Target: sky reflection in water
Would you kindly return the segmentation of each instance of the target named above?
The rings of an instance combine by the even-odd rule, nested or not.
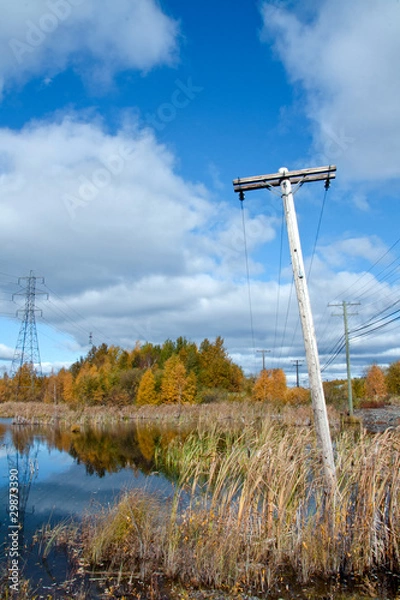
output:
[[[149,428],[139,429],[133,424],[120,425],[115,428],[82,430],[76,433],[51,426],[12,426],[10,419],[0,419],[0,426],[0,516],[3,542],[7,530],[8,520],[7,506],[8,494],[8,471],[18,462],[20,492],[29,492],[25,510],[25,535],[31,534],[44,523],[53,522],[70,517],[79,518],[86,512],[111,503],[126,489],[141,488],[166,499],[173,494],[173,486],[162,474],[155,473],[154,450],[162,436],[160,431]],[[35,473],[30,476],[30,466]],[[30,489],[28,484],[31,477]]]

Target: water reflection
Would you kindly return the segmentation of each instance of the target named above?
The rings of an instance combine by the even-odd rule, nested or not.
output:
[[[67,518],[79,518],[85,513],[113,502],[122,491],[139,487],[166,500],[173,496],[173,486],[163,474],[155,471],[155,452],[159,446],[165,447],[177,436],[186,436],[185,432],[177,428],[136,424],[130,422],[109,426],[65,428],[56,423],[49,425],[13,425],[10,419],[1,419],[0,424],[0,470],[2,474],[0,481],[0,562],[5,565],[7,561],[9,527],[10,523],[9,502],[9,472],[18,472],[19,504],[19,550],[26,577],[36,579],[37,557],[31,546],[32,535],[43,525],[49,523],[53,525]],[[40,577],[46,578],[42,571]]]
[[[30,454],[33,448],[38,442],[50,452],[57,450],[61,453],[66,453],[74,459],[78,465],[84,465],[86,473],[90,475],[96,475],[101,478],[107,474],[118,473],[122,469],[131,468],[135,473],[140,472],[146,475],[151,474],[155,468],[154,456],[157,447],[165,447],[178,436],[182,438],[186,436],[188,432],[181,429],[147,424],[143,425],[135,423],[123,423],[112,426],[86,427],[71,429],[63,428],[59,426],[21,425],[11,427],[0,423],[0,439],[5,439],[8,430],[10,435],[9,443],[20,457]]]

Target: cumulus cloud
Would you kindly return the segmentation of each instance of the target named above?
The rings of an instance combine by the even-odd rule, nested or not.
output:
[[[0,343],[0,361],[5,361],[12,360],[12,359],[14,355],[14,350],[11,348],[5,345]]]
[[[7,0],[0,0],[0,8],[2,15],[0,26],[0,91],[13,83],[24,83],[34,76],[53,76],[69,67],[73,67],[86,78],[101,80],[106,83],[122,70],[136,69],[146,72],[158,65],[173,64],[177,56],[178,23],[162,12],[156,0],[104,0],[100,3],[95,0],[40,0],[10,4]]]
[[[396,74],[396,66],[400,50],[400,4],[392,0],[379,1],[373,0],[336,1],[324,0],[317,4],[313,3],[313,11],[290,11],[268,2],[263,4],[262,13],[264,22],[263,39],[273,45],[278,56],[283,62],[291,82],[301,86],[305,94],[305,110],[315,125],[315,148],[319,160],[324,163],[338,163],[343,176],[368,180],[380,180],[384,178],[400,176],[400,167],[397,158],[400,152],[400,82]]]
[[[360,237],[356,237],[340,240],[329,245],[320,247],[320,252],[324,257],[327,264],[332,267],[338,267],[349,266],[349,262],[355,265],[360,258],[365,260],[371,264],[380,259],[382,255],[387,252],[387,248],[377,236],[371,236],[369,237],[364,236]]]
[[[130,347],[137,339],[157,343],[183,335],[196,341],[222,335],[228,347],[250,372],[257,369],[252,337],[241,212],[222,196],[218,198],[203,186],[186,180],[178,175],[175,156],[168,148],[158,142],[150,130],[127,124],[115,133],[108,132],[99,121],[76,115],[55,120],[30,123],[20,131],[0,129],[0,233],[4,255],[8,255],[7,272],[18,277],[28,275],[31,270],[46,278],[50,299],[38,296],[37,302],[47,324],[71,335],[85,352],[91,331],[95,345],[104,342]],[[268,358],[269,366],[281,366],[304,354],[298,311],[290,275],[280,283],[270,280],[268,260],[257,253],[279,243],[275,236],[281,222],[276,214],[252,216],[245,211],[248,250],[254,257],[250,260],[252,313],[255,346],[274,350]],[[359,278],[358,269],[350,270],[351,262],[361,255],[367,266],[385,248],[377,238],[356,238],[319,248],[314,263],[310,292],[317,324],[323,335],[327,320],[326,305]],[[384,307],[389,293],[399,294],[396,285],[380,285],[369,275],[376,299],[381,298]],[[321,335],[321,341],[329,352],[332,340]],[[373,314],[371,309],[362,313],[363,318]],[[1,310],[11,312],[2,302]],[[344,266],[346,271],[334,272]]]
[[[2,188],[2,234],[4,242],[12,255],[11,264],[19,270],[29,261],[36,269],[48,271],[50,266],[57,272],[57,284],[68,285],[73,281],[77,289],[93,286],[99,281],[106,287],[125,277],[131,279],[149,273],[177,274],[185,271],[187,261],[184,250],[187,233],[201,227],[208,218],[212,208],[202,187],[186,182],[174,174],[174,157],[165,147],[157,143],[150,131],[121,131],[114,135],[106,134],[98,123],[88,123],[67,118],[60,122],[31,124],[20,131],[0,130],[0,184]],[[25,244],[17,244],[21,238]],[[48,248],[54,249],[49,256]]]
[[[37,298],[46,320],[72,335],[84,346],[87,342],[89,329],[93,327],[98,342],[100,332],[115,343],[132,344],[136,338],[157,341],[184,334],[198,338],[229,333],[231,322],[234,331],[243,328],[241,312],[247,304],[243,237],[240,212],[222,198],[217,200],[201,185],[186,181],[176,174],[174,155],[156,140],[150,129],[142,130],[130,124],[113,134],[108,133],[99,122],[66,117],[54,122],[34,122],[19,131],[0,129],[0,202],[2,214],[0,233],[4,250],[9,257],[7,270],[16,275],[27,275],[32,268],[37,276],[45,276],[50,289],[50,302]],[[249,249],[254,250],[274,239],[275,219],[263,216],[247,217]],[[251,261],[252,273],[262,273],[262,265]]]

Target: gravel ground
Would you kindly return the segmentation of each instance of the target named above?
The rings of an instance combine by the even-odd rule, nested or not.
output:
[[[360,417],[366,430],[375,433],[382,432],[389,428],[396,428],[400,433],[400,406],[387,406],[382,408],[378,408],[360,409],[355,411],[355,415]]]

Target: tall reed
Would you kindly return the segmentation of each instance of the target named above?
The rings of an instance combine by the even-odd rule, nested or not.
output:
[[[384,570],[388,574],[400,574],[400,435],[396,430],[373,436],[361,434],[355,441],[354,434],[344,432],[336,438],[336,454],[338,489],[335,494],[329,495],[323,485],[323,474],[313,430],[307,426],[295,426],[268,417],[262,427],[251,425],[230,428],[216,426],[189,435],[184,441],[177,438],[157,458],[180,478],[174,503],[163,505],[155,499],[145,500],[137,494],[124,496],[120,504],[92,524],[86,537],[87,555],[93,564],[103,562],[113,565],[123,559],[125,568],[144,577],[156,569],[166,576],[192,585],[234,589],[246,588],[263,593],[289,573],[305,583],[315,576],[326,578],[350,575],[360,579]]]

